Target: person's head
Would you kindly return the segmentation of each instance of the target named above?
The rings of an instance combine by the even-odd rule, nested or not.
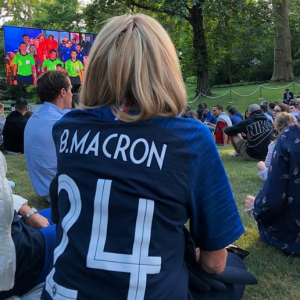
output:
[[[24,98],[21,98],[17,99],[15,106],[15,110],[23,114],[24,115],[28,109],[28,103],[26,99]]]
[[[50,41],[54,40],[54,37],[51,33],[48,37],[48,38]]]
[[[40,41],[44,41],[46,38],[45,34],[43,33],[42,32],[39,36]]]
[[[289,93],[289,89],[285,89],[285,93]]]
[[[27,111],[24,116],[28,119],[33,115],[33,112],[31,111]]]
[[[77,54],[76,50],[72,50],[71,53],[71,58],[74,62],[76,60]]]
[[[212,111],[213,111],[213,115],[217,117],[223,112],[223,106],[221,105],[214,105]]]
[[[54,70],[56,71],[48,71],[43,74],[38,78],[37,83],[37,88],[36,86],[37,93],[42,103],[46,102],[50,102],[56,105],[62,109],[70,108],[72,103],[72,91],[71,93],[72,86],[70,80],[66,71],[60,71]]]
[[[203,103],[204,108],[207,109],[207,104],[205,103]]]
[[[80,106],[85,109],[106,106],[110,106],[114,114],[124,121],[146,120],[158,116],[172,117],[181,114],[186,104],[186,92],[179,65],[177,54],[169,36],[160,24],[149,16],[139,14],[135,15],[127,15],[115,17],[109,20],[97,36],[90,53],[80,96]],[[135,115],[123,113],[120,108],[126,97],[130,97],[133,101],[133,106],[128,109],[139,111]]]
[[[32,38],[29,39],[29,44],[32,45],[36,44],[35,43],[34,39]]]
[[[27,44],[29,43],[29,36],[27,34],[23,34],[22,37],[23,41]]]
[[[268,108],[266,105],[262,105],[261,103],[260,107],[261,109],[265,114],[267,112]]]
[[[81,51],[82,48],[80,44],[77,44],[76,46],[76,50],[77,52]]]
[[[232,107],[231,105],[230,105],[226,107],[226,111],[228,111],[228,109]]]
[[[245,120],[249,118],[250,114],[249,110],[248,108],[245,112],[244,117]]]
[[[19,53],[19,50],[15,49],[14,52],[15,55]]]
[[[198,110],[202,112],[205,111],[205,107],[203,103],[200,103],[198,106]]]
[[[67,41],[67,39],[68,38],[64,37],[62,39],[62,44],[65,45],[66,45]]]
[[[293,112],[297,112],[296,108],[294,104],[290,104],[289,107],[290,112],[292,113]]]
[[[202,118],[206,119],[207,117],[207,111],[204,111],[202,114]]]
[[[72,46],[72,42],[69,40],[67,40],[66,45],[66,47],[70,49]]]
[[[0,114],[3,114],[4,112],[4,105],[1,101],[0,103]]]
[[[286,112],[282,112],[275,118],[274,123],[275,139],[277,139],[280,134],[290,125],[292,124],[296,124],[297,122],[296,118],[291,114]]]
[[[50,58],[51,60],[55,60],[57,57],[57,51],[53,49],[51,49],[49,53],[50,53]]]
[[[257,104],[254,104],[250,105],[248,109],[249,115],[250,117],[253,113],[254,114],[262,113],[261,107]]]
[[[73,37],[72,39],[72,43],[75,44],[77,43],[77,41],[76,37]]]
[[[198,119],[198,114],[197,112],[190,109],[190,107],[186,106],[184,110],[181,115],[182,118],[187,118]]]
[[[236,115],[236,109],[235,108],[231,106],[232,107],[230,107],[227,109],[228,113],[232,116]]]
[[[12,60],[14,58],[15,54],[13,52],[9,52],[8,55],[10,60]]]
[[[56,70],[60,71],[64,70],[62,64],[57,64],[56,66]]]
[[[270,104],[266,101],[261,101],[260,107],[263,112],[266,113],[268,110],[268,104]]]
[[[25,42],[21,42],[19,45],[20,50],[21,54],[27,53],[26,52],[27,47]]]
[[[35,46],[34,45],[30,45],[29,48],[29,53],[31,54],[35,54],[36,50]]]
[[[276,105],[274,102],[270,102],[268,106],[269,106],[269,109],[274,110],[274,109]]]
[[[273,116],[274,120],[277,116],[277,115],[283,112],[289,112],[287,113],[291,112],[289,110],[289,106],[283,103],[277,103],[273,111]]]
[[[40,40],[39,39],[35,39],[34,42],[36,48],[40,47],[39,46]]]

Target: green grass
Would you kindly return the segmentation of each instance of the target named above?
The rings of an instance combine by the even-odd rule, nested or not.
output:
[[[234,151],[232,147],[226,148],[222,147],[218,147],[226,172],[229,178],[239,212],[246,231],[244,235],[235,242],[236,245],[249,251],[250,254],[245,261],[248,268],[258,278],[259,284],[256,286],[247,287],[243,299],[262,299],[283,300],[300,299],[300,259],[285,256],[274,248],[260,242],[255,220],[247,214],[243,212],[245,199],[248,194],[256,196],[263,183],[257,176],[256,162],[244,162],[238,157],[232,157],[228,154]],[[28,175],[24,155],[6,155],[8,167],[8,179],[15,181],[16,185],[15,192],[28,199],[29,199],[29,205],[34,206],[39,209],[49,207],[46,201],[37,196],[33,190]],[[252,103],[258,103],[258,95],[237,100],[234,99],[234,106],[242,112]],[[200,102],[206,102],[210,109],[214,104],[219,103],[226,107],[228,104],[228,99],[222,98],[218,101],[206,98],[203,98],[192,105],[195,109]],[[265,90],[267,100],[280,100],[284,92],[284,88],[277,90]],[[235,88],[233,89],[242,94],[246,94],[254,91],[257,86],[253,85]],[[227,87],[220,89],[212,89],[213,95],[220,95],[229,89]],[[188,88],[189,99],[194,99],[194,88]],[[270,87],[285,86],[282,84],[268,84]],[[298,88],[293,94],[298,94]]]

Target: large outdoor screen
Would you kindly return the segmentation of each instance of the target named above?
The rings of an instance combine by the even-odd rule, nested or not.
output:
[[[68,73],[71,80],[72,85],[81,84],[84,78],[84,70],[90,50],[96,35],[86,33],[72,32],[20,27],[4,26],[5,53],[5,57],[7,81],[8,85],[14,85],[35,84],[38,77],[43,73],[49,70],[61,70],[65,69]]]

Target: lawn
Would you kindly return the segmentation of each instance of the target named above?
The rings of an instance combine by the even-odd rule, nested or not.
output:
[[[276,300],[293,299],[300,299],[300,262],[298,258],[287,257],[272,247],[267,246],[260,242],[255,220],[244,212],[244,201],[247,194],[256,195],[261,187],[263,183],[257,176],[256,163],[250,162],[243,162],[240,158],[228,156],[233,151],[232,147],[227,148],[219,147],[218,149],[231,184],[232,190],[235,196],[237,206],[245,228],[246,232],[240,239],[235,242],[236,245],[249,251],[250,254],[245,261],[250,271],[257,276],[259,283],[257,286],[247,287],[245,294],[244,299],[272,299]],[[29,205],[34,206],[39,209],[49,207],[47,203],[38,197],[33,190],[29,179],[25,162],[24,155],[6,155],[8,167],[8,179],[15,181],[16,185],[14,191],[29,200]],[[263,91],[265,100],[281,100],[284,91],[284,84],[267,84],[271,88],[282,87],[280,90],[266,89]],[[233,99],[234,105],[239,111],[243,112],[251,103],[258,103],[259,94],[246,97]],[[206,102],[210,109],[215,104],[221,104],[226,107],[228,104],[228,98],[222,98],[214,99],[202,98],[190,105],[195,109],[200,102]],[[260,85],[249,85],[249,86],[234,88],[234,90],[241,94],[248,94],[254,91]],[[213,96],[221,95],[230,88],[212,89]],[[189,100],[193,100],[195,88],[187,88],[188,92]],[[293,94],[298,94],[298,85]]]

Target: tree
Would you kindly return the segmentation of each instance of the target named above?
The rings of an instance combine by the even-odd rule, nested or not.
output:
[[[289,23],[288,10],[288,0],[273,0],[272,2],[273,12],[274,26],[276,33],[274,41],[275,46],[274,49],[274,62],[273,75],[270,81],[286,82],[294,80],[294,76],[292,62],[293,64],[291,53],[291,36]]]
[[[44,1],[41,3],[37,3],[39,10],[39,14],[36,14],[33,23],[34,26],[40,28],[47,28],[55,30],[74,31],[78,31],[82,28],[84,28],[84,24],[82,22],[82,13],[80,12],[80,8],[78,0],[55,0],[51,1]]]

